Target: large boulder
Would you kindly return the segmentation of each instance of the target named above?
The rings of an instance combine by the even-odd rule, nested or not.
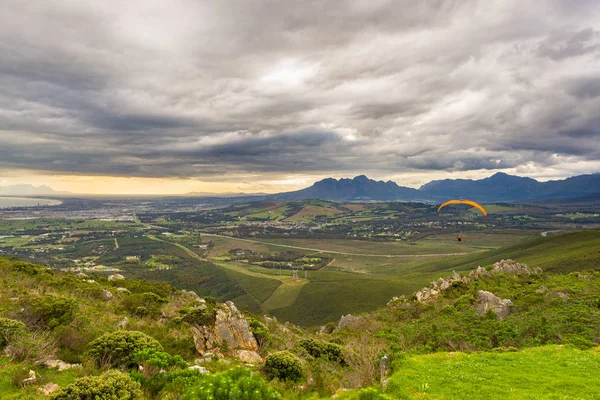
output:
[[[352,316],[351,314],[346,314],[348,315],[343,315],[340,319],[337,326],[333,331],[334,332],[342,329],[347,326],[350,328],[356,323],[362,319],[359,317]]]
[[[511,314],[511,308],[513,304],[511,300],[507,299],[502,299],[490,292],[479,290],[478,295],[478,301],[477,310],[480,315],[484,315],[490,310],[494,312],[499,320],[502,320]]]
[[[196,348],[200,355],[204,355],[207,353],[217,353],[225,347],[231,350],[241,350],[258,351],[258,345],[250,329],[249,323],[231,301],[229,301],[219,306],[216,315],[214,325],[197,325],[192,327],[192,331]]]

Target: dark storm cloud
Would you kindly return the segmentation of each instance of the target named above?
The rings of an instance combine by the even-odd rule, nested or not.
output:
[[[600,52],[600,11],[596,2],[547,0],[539,2],[470,0],[407,0],[271,2],[177,0],[167,4],[152,1],[106,2],[57,1],[29,2],[6,0],[0,12],[0,168],[37,170],[73,174],[196,177],[241,172],[308,172],[321,173],[368,170],[385,174],[408,170],[467,170],[517,168],[527,165],[552,166],[566,157],[599,166]]]

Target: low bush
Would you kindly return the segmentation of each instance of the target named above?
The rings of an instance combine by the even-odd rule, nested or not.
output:
[[[122,303],[125,309],[133,315],[142,317],[147,316],[155,316],[159,315],[161,306],[166,302],[166,299],[153,292],[144,292],[146,293],[131,294],[124,298]]]
[[[249,324],[251,331],[260,347],[264,345],[269,341],[270,335],[267,326],[258,320],[254,318],[249,318]]]
[[[134,400],[143,398],[140,385],[132,380],[128,375],[114,370],[105,373],[99,376],[92,376],[80,378],[73,383],[58,391],[51,395],[51,400],[84,400],[88,399],[101,400]]]
[[[162,351],[163,347],[158,341],[142,332],[136,331],[128,331],[124,330],[105,334],[89,343],[86,355],[92,359],[98,366],[106,366],[119,367],[119,366],[130,367],[136,365],[136,361],[135,356],[137,352],[148,349]]]
[[[5,348],[5,354],[19,361],[30,361],[36,363],[55,357],[57,350],[57,346],[56,341],[50,332],[46,331],[35,331],[33,332],[27,332],[23,334],[14,336]]]
[[[270,379],[274,379],[276,378],[283,381],[297,382],[303,377],[303,368],[300,359],[289,351],[280,351],[267,356],[265,360],[265,372]]]
[[[247,369],[234,369],[218,374],[203,375],[197,382],[186,389],[183,393],[182,399],[187,400],[203,399],[226,400],[234,399],[263,400],[278,400],[282,399],[281,394],[269,386],[267,382],[259,375]]]
[[[18,336],[23,334],[26,332],[26,328],[25,324],[20,321],[7,318],[0,318],[0,349],[4,348],[13,339]]]
[[[72,321],[78,306],[77,302],[71,299],[52,295],[47,295],[30,299],[25,306],[23,312],[23,320],[34,329],[53,329],[61,325],[66,325]]]
[[[343,361],[342,352],[342,347],[336,344],[313,339],[304,339],[299,342],[299,345],[303,348],[312,356],[316,358],[324,357],[332,361]]]
[[[213,326],[216,320],[217,309],[216,305],[214,305],[207,303],[207,306],[203,308],[199,307],[186,307],[179,310],[182,320],[192,325]]]

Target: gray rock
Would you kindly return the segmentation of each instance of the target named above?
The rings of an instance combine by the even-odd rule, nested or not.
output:
[[[208,352],[214,352],[222,346],[226,342],[229,349],[234,350],[238,349],[255,351],[258,350],[258,345],[250,329],[248,322],[230,300],[224,304],[220,305],[216,315],[215,324],[212,326],[196,326],[192,327],[192,331],[197,351],[202,355]]]
[[[494,312],[499,320],[502,320],[511,314],[511,308],[513,305],[512,301],[508,299],[502,299],[490,292],[479,290],[478,294],[479,298],[477,308],[478,313],[482,315],[486,314],[489,309]]]
[[[123,280],[126,278],[123,275],[119,274],[113,274],[108,276],[108,281],[112,281]]]
[[[62,371],[77,368],[82,368],[82,364],[72,364],[56,359],[50,359],[48,360],[47,360],[43,363],[46,367],[51,368],[58,368],[58,371]]]
[[[60,389],[60,386],[54,383],[49,383],[39,388],[38,389],[39,392],[43,395],[47,396]]]
[[[30,370],[29,373],[29,377],[22,380],[21,382],[23,386],[25,386],[33,384],[37,381],[37,375],[35,371],[34,370]]]
[[[111,299],[113,297],[113,293],[105,289],[102,292],[103,297],[107,300]]]
[[[206,374],[210,373],[209,370],[202,366],[197,365],[193,365],[193,366],[188,367],[188,369],[199,371],[202,374]]]
[[[236,355],[240,360],[240,361],[251,364],[260,364],[264,361],[263,360],[259,354],[255,351],[245,350],[238,350],[236,351]]]
[[[359,317],[355,317],[350,314],[341,317],[336,328],[334,332],[352,324],[360,319]]]
[[[122,287],[118,287],[117,290],[122,292],[130,294],[131,293],[129,289]]]

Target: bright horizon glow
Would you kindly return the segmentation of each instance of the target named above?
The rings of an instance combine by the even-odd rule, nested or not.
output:
[[[221,194],[244,193],[250,194],[259,193],[271,194],[299,190],[310,186],[320,180],[332,177],[336,179],[347,178],[352,178],[358,175],[365,175],[370,179],[386,181],[391,180],[401,186],[417,188],[433,180],[450,179],[481,179],[492,175],[498,172],[502,172],[517,176],[530,177],[542,182],[550,180],[559,180],[584,173],[573,173],[567,176],[559,175],[549,175],[547,171],[542,175],[529,174],[513,170],[478,170],[472,171],[409,172],[401,174],[383,176],[375,173],[363,173],[359,172],[349,173],[333,173],[329,175],[302,175],[298,174],[278,176],[266,175],[242,175],[238,177],[217,177],[215,181],[206,181],[199,179],[157,178],[133,177],[61,175],[41,175],[29,173],[20,174],[15,176],[4,176],[0,174],[0,187],[22,184],[37,186],[45,185],[57,191],[65,191],[75,194],[98,195],[184,195],[193,192],[211,194]]]

